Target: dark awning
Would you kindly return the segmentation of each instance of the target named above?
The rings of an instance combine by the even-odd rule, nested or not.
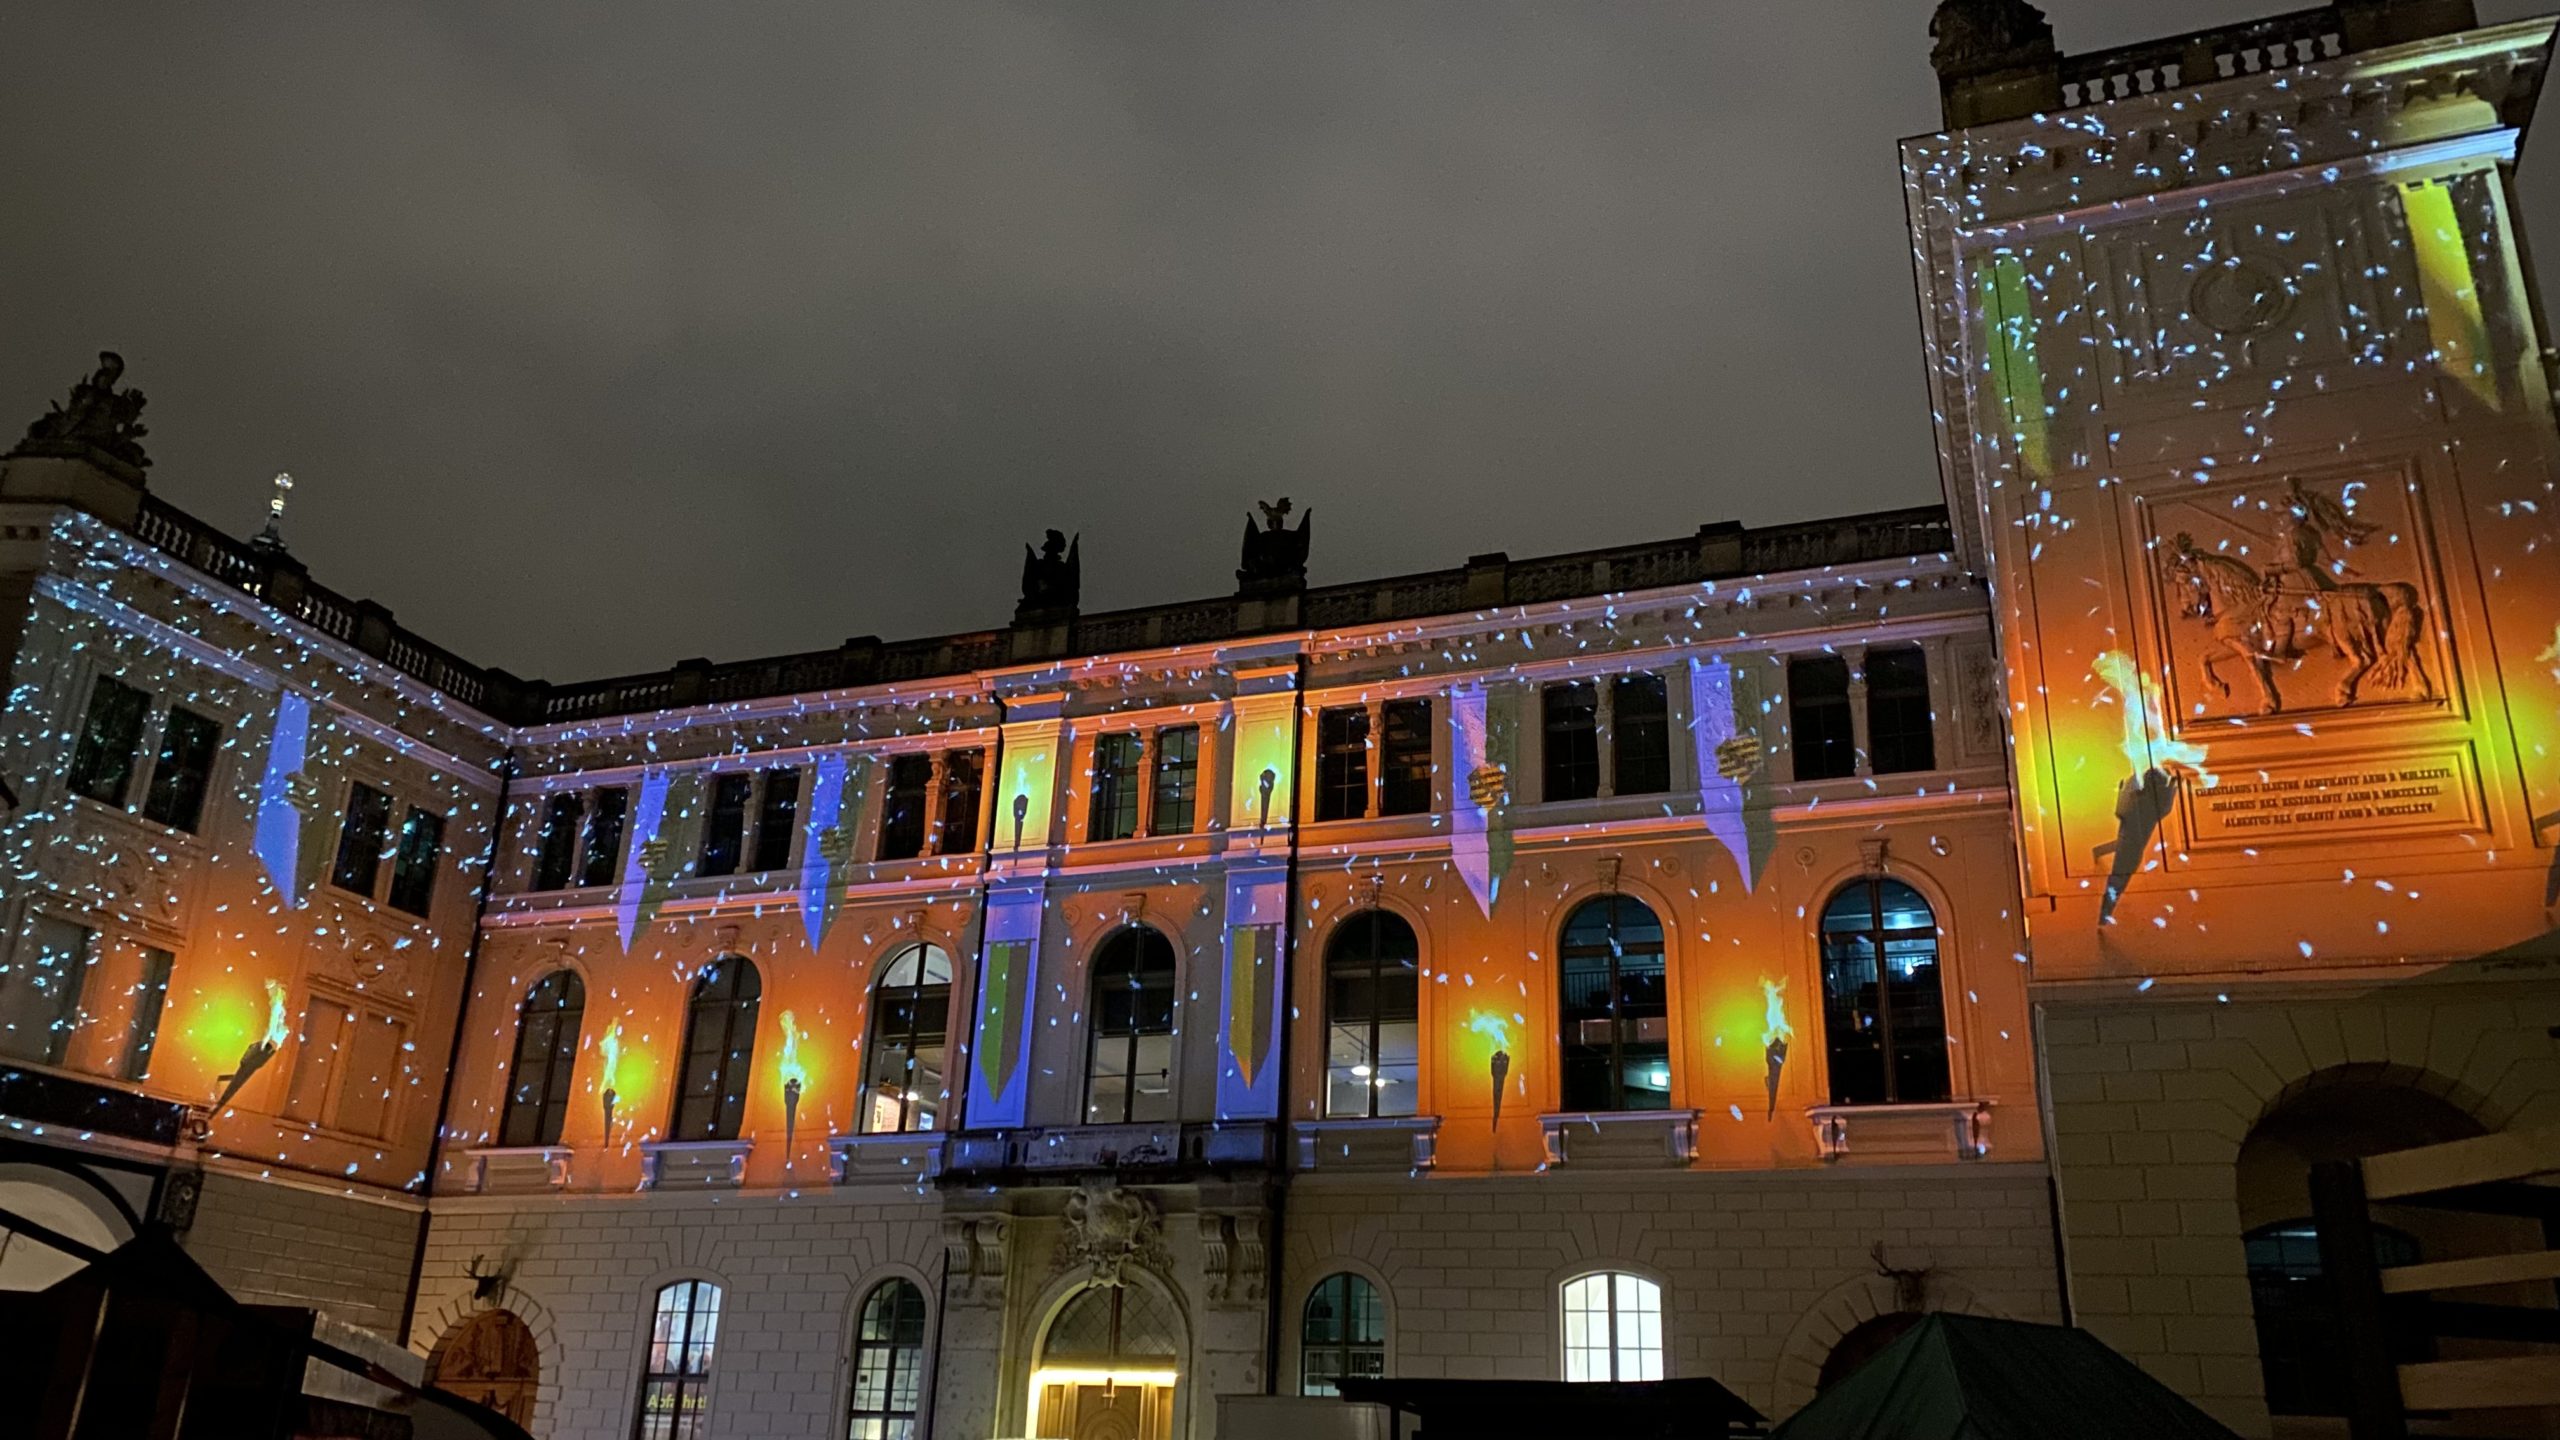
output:
[[[1746,1402],[1713,1379],[1700,1377],[1644,1382],[1587,1383],[1514,1380],[1344,1378],[1336,1381],[1343,1400],[1378,1404],[1419,1417],[1429,1440],[1515,1436],[1551,1440],[1558,1436],[1606,1436],[1613,1440],[1678,1440],[1758,1433],[1763,1417]]]
[[[1771,1440],[2044,1440],[2057,1435],[2082,1440],[2237,1440],[2235,1434],[2085,1331],[2064,1327],[1940,1313],[1930,1315],[1775,1430]]]

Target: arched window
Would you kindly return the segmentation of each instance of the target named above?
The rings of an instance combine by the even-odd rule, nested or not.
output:
[[[1597,1272],[1567,1281],[1562,1289],[1564,1379],[1568,1381],[1646,1381],[1662,1379],[1664,1348],[1660,1288],[1655,1282],[1625,1272]]]
[[[1943,1101],[1950,1096],[1950,1077],[1934,915],[1926,900],[1907,883],[1872,875],[1837,891],[1821,916],[1825,1032],[1832,1104],[1857,1105]]]
[[[707,1435],[707,1391],[721,1303],[721,1287],[706,1281],[678,1281],[657,1291],[652,1328],[633,1432],[635,1440],[700,1440]]]
[[[736,1140],[743,1120],[761,992],[760,978],[754,965],[743,956],[724,956],[707,966],[696,984],[690,1004],[674,1122],[670,1138],[681,1141]]]
[[[937,1129],[945,1092],[951,969],[949,955],[937,946],[918,943],[897,952],[884,967],[872,997],[870,1042],[864,1068],[864,1092],[860,1128],[863,1133],[925,1132]]]
[[[1662,929],[1651,909],[1631,898],[1612,895],[1589,899],[1571,913],[1562,932],[1561,1105],[1565,1111],[1636,1111],[1668,1108],[1670,1090],[1666,955]]]
[[[573,972],[561,969],[533,984],[521,1003],[499,1140],[503,1147],[555,1146],[560,1142],[583,1015],[583,981]]]
[[[1337,930],[1326,951],[1327,1085],[1326,1114],[1335,1117],[1411,1116],[1416,1112],[1418,1071],[1418,945],[1412,929],[1399,917],[1381,909],[1351,915]]]
[[[1321,1280],[1309,1297],[1302,1316],[1301,1393],[1308,1396],[1331,1396],[1338,1393],[1337,1381],[1342,1378],[1379,1378],[1385,1373],[1385,1313],[1375,1287],[1366,1278],[1350,1273],[1338,1273]]]
[[[1154,929],[1131,925],[1105,941],[1094,963],[1091,998],[1087,1102],[1087,1123],[1161,1122],[1175,1117],[1171,1076],[1175,995],[1175,960],[1170,944]]]
[[[894,1278],[875,1287],[864,1301],[858,1322],[853,1355],[853,1380],[849,1440],[916,1440],[927,1312],[922,1292],[910,1282]]]

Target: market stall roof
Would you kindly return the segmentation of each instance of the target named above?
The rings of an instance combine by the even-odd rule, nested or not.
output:
[[[1645,1382],[1579,1383],[1563,1381],[1345,1378],[1336,1382],[1342,1399],[1381,1405],[1420,1418],[1423,1434],[1436,1440],[1498,1440],[1502,1437],[1606,1436],[1611,1440],[1673,1440],[1762,1434],[1763,1415],[1712,1378],[1693,1377]]]
[[[2066,1434],[2078,1440],[2238,1440],[2235,1434],[2083,1330],[1939,1312],[1925,1317],[1887,1348],[1774,1430],[1770,1440],[2039,1440]]]

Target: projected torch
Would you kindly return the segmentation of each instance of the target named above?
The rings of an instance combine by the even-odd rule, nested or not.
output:
[[[1508,1027],[1499,1017],[1479,1010],[1471,1015],[1467,1028],[1489,1038],[1494,1046],[1489,1062],[1493,1126],[1498,1130],[1500,1116],[1511,1058],[1508,1052],[1509,1036]]]
[[[264,982],[269,1004],[268,1026],[261,1036],[246,1049],[234,1071],[216,1078],[224,1086],[214,1105],[216,1112],[226,1108],[239,1092],[278,1052],[289,1031],[286,988],[280,982],[270,979]]]
[[[778,1069],[783,1078],[782,1090],[786,1122],[786,1168],[790,1165],[796,1138],[796,1116],[803,1091],[806,1072],[798,1054],[801,1032],[793,1012],[785,1010],[779,1019],[783,1038]]]
[[[1759,982],[1763,992],[1765,1012],[1763,1036],[1764,1053],[1767,1065],[1766,1082],[1768,1101],[1767,1119],[1773,1117],[1789,1043],[1793,1033],[1785,1012],[1784,993],[1786,982],[1782,979],[1773,981],[1763,976]]]
[[[622,1023],[617,1018],[595,1044],[602,1061],[600,1081],[605,1144],[609,1146],[612,1142],[617,1096],[616,1088],[618,1064],[622,1046]]]

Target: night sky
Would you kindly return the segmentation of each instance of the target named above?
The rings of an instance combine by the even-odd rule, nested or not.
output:
[[[555,680],[1005,624],[1025,542],[1048,526],[1082,531],[1086,611],[1227,593],[1251,502],[1285,493],[1315,511],[1315,584],[1681,534],[1720,517],[1761,524],[1938,500],[1894,142],[1938,125],[1924,0],[1497,4],[161,6],[16,3],[0,13],[0,186],[0,422],[20,428],[112,347],[147,394],[154,493],[242,536],[256,529],[276,469],[298,477],[286,533],[315,576],[475,661]],[[2066,51],[2085,51],[2294,7],[2215,0],[2057,0],[2047,5]],[[2560,158],[2527,149],[2527,226],[2560,255]],[[2531,13],[2538,0],[2482,0],[2485,21]]]

